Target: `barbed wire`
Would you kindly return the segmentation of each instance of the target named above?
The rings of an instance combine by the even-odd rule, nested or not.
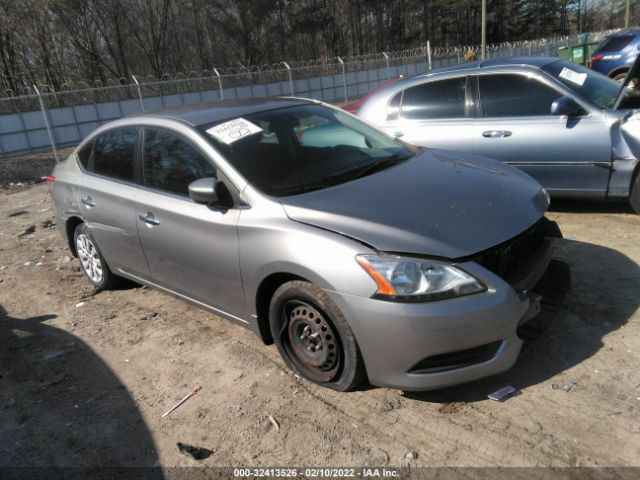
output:
[[[173,75],[164,74],[158,78],[152,75],[135,75],[141,84],[150,85],[161,82],[183,81],[207,78],[228,77],[227,79],[258,79],[262,81],[285,81],[289,66],[295,78],[304,78],[305,72],[316,74],[332,74],[339,73],[341,61],[350,66],[364,65],[371,66],[375,64],[383,65],[387,61],[393,62],[410,58],[426,57],[427,53],[427,45],[415,48],[341,57],[329,57],[317,59],[284,61],[268,64],[246,66],[239,63],[234,66],[225,66],[197,71],[177,72]],[[74,79],[70,76],[57,89],[50,85],[42,83],[36,83],[40,93],[48,93],[127,86],[132,84],[132,78],[110,78],[105,81],[99,80]],[[488,52],[509,49],[535,47],[551,43],[568,42],[578,36],[557,36],[553,37],[490,44],[486,47]],[[470,50],[476,52],[481,51],[481,45],[430,46],[432,59],[461,55]],[[24,85],[22,89],[14,90],[7,88],[0,90],[0,98],[17,97],[34,94],[26,74],[16,78],[14,83]],[[621,29],[613,29],[590,34],[590,40],[597,41]]]

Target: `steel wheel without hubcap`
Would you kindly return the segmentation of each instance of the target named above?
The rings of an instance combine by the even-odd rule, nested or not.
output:
[[[87,276],[96,284],[102,283],[103,275],[103,270],[101,261],[96,248],[86,234],[82,233],[76,237],[76,249],[78,257]]]
[[[322,382],[331,381],[336,375],[341,365],[341,345],[333,327],[323,314],[307,303],[300,301],[288,301],[284,306],[282,314],[283,318],[281,334],[282,344],[287,355],[292,363],[311,380]]]

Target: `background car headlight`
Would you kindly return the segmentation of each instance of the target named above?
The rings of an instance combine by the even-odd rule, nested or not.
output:
[[[486,291],[487,287],[475,277],[455,266],[439,261],[390,256],[370,255],[359,255],[356,260],[372,278],[376,283],[378,288],[373,298],[403,302],[420,302],[447,299]]]

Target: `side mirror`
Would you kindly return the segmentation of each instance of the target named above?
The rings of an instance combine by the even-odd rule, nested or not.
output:
[[[585,111],[573,98],[567,96],[563,96],[553,101],[551,108],[551,115],[572,117],[581,116],[587,113]]]
[[[207,205],[211,205],[219,201],[218,188],[218,183],[216,177],[209,177],[205,178],[201,178],[190,183],[188,188],[190,197],[195,203]]]

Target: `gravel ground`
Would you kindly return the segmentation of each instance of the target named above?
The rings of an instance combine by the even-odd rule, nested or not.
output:
[[[332,392],[296,378],[287,370],[274,347],[264,346],[253,333],[157,291],[130,284],[113,291],[95,294],[55,229],[46,224],[54,218],[46,185],[0,191],[0,466],[246,466],[349,466],[440,467],[547,466],[640,466],[640,308],[640,217],[617,205],[566,203],[555,205],[549,217],[559,223],[566,238],[559,241],[556,256],[572,265],[573,285],[564,307],[543,336],[525,347],[514,369],[498,376],[438,392],[414,394],[374,387],[351,393]],[[198,461],[177,451],[176,442],[190,443],[213,451],[208,458]],[[506,382],[522,392],[502,403],[487,400],[487,395]],[[160,418],[163,412],[198,384],[203,390],[168,417]]]

